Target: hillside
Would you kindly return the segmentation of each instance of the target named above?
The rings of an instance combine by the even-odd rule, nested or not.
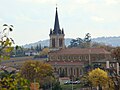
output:
[[[116,37],[104,37],[92,38],[92,40],[93,42],[104,43],[107,45],[118,46],[120,46],[120,36]],[[41,44],[42,48],[44,46],[49,46],[49,40],[48,39],[46,40],[41,41],[41,40],[37,42],[29,44],[24,45],[23,47],[28,48],[30,48],[32,45],[33,47],[39,44]],[[65,45],[68,46],[69,45],[72,38],[66,38],[65,41]]]
[[[32,45],[33,47],[39,45],[40,43],[42,47],[47,46],[49,46],[49,39],[45,40],[41,41],[41,40],[37,42],[24,45],[23,47],[28,48],[30,48]],[[68,46],[69,45],[72,38],[66,38],[65,41],[65,45]]]
[[[105,43],[106,45],[119,46],[120,46],[120,36],[116,37],[115,36],[113,37],[103,37],[93,38],[92,41],[100,43]]]

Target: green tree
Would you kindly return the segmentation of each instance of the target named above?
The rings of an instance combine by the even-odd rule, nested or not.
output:
[[[74,47],[78,47],[83,48],[83,41],[84,43],[83,39],[79,38],[75,38],[77,39],[73,39],[70,41],[70,45],[67,47],[71,47],[69,48]]]
[[[84,44],[85,48],[90,48],[91,46],[91,37],[90,33],[87,33],[85,36],[84,40]]]
[[[14,40],[12,38],[8,37],[9,33],[9,32],[13,31],[13,25],[9,25],[5,24],[3,26],[4,29],[0,32],[0,60],[4,59],[8,59],[11,51],[13,50],[12,44],[14,44]]]
[[[42,50],[41,45],[42,44],[40,44],[36,46],[35,49],[38,53],[39,52]]]
[[[53,86],[52,90],[62,90],[62,87],[61,87],[59,82],[55,82]]]
[[[0,73],[0,80],[1,78],[0,83],[0,90],[29,90],[30,89],[29,86],[30,85],[28,80],[21,77],[19,73],[15,73],[15,71],[9,72],[3,69]]]
[[[80,38],[72,39],[69,46],[67,46],[71,48],[72,47],[84,48],[86,48],[90,47],[91,43],[91,38],[90,33],[88,33],[84,36],[86,37],[83,39]]]

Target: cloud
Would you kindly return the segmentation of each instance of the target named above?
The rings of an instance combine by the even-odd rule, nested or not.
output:
[[[105,22],[104,21],[104,18],[96,16],[92,16],[91,19],[96,22],[101,23]]]
[[[42,3],[40,4],[47,3],[56,3],[58,1],[56,0],[17,0],[21,2],[34,3]]]
[[[0,18],[0,28],[2,24],[3,26],[3,24],[7,22],[2,18]]]
[[[41,21],[37,19],[32,18],[23,14],[20,15],[15,17],[16,21],[20,21],[29,22],[33,22],[40,23]]]
[[[116,4],[120,3],[120,0],[105,0],[106,4],[111,5],[112,4]]]
[[[4,19],[0,18],[0,22],[3,22],[3,20]]]
[[[90,0],[74,0],[74,2],[76,2],[78,4],[85,4],[90,2]]]

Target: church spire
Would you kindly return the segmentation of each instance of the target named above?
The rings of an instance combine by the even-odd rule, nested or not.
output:
[[[56,7],[55,20],[54,25],[54,29],[50,29],[50,35],[49,33],[50,39],[50,48],[52,48],[54,50],[58,50],[65,47],[64,35],[65,37],[64,30],[62,29],[60,29],[59,20],[58,16],[57,5]]]
[[[56,34],[61,34],[59,33],[60,29],[58,16],[57,7],[56,8],[56,12],[55,17],[54,30],[55,35]]]

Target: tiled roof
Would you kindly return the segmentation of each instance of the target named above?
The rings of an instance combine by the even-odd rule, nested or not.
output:
[[[63,49],[56,51],[51,52],[48,54],[109,54],[111,53],[102,48],[84,48],[86,49],[78,48],[66,48],[68,49]]]
[[[111,58],[109,59],[96,60],[92,62],[94,63],[106,63],[106,61],[108,61],[112,63],[116,63],[117,61],[117,60]]]
[[[63,66],[61,65],[65,66],[64,65],[70,66],[69,65],[71,66],[72,65],[80,65],[81,66],[85,64],[83,62],[75,61],[50,61],[46,63],[56,66],[55,65]]]

